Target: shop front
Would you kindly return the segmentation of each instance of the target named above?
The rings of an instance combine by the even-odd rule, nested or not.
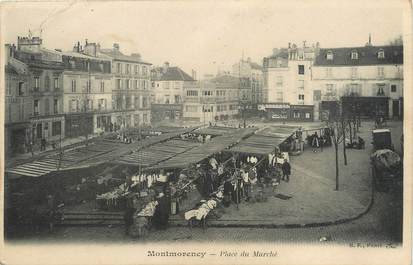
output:
[[[70,138],[75,137],[84,136],[88,134],[93,134],[93,114],[89,113],[83,113],[79,114],[70,114],[66,115],[65,122],[65,135]]]
[[[26,148],[30,138],[29,139],[30,134],[27,132],[30,132],[30,123],[26,122],[21,123],[5,124],[5,155],[9,155],[21,153],[26,153]]]
[[[182,120],[183,106],[182,104],[151,104],[151,108],[152,112],[151,113],[152,121],[173,120]]]
[[[310,121],[308,122],[314,121],[314,106],[310,105],[290,105],[290,115],[289,120],[294,121]]]
[[[258,106],[258,110],[263,113],[264,113],[267,120],[276,121],[285,121],[289,119],[290,113],[290,104],[288,103],[267,103],[265,104],[259,104]]]
[[[378,115],[388,118],[390,113],[389,112],[389,98],[382,96],[375,97],[341,97],[342,107],[343,113],[356,113],[362,118],[367,118],[372,119]]]

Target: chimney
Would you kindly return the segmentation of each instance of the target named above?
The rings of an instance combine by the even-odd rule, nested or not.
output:
[[[114,43],[113,46],[113,50],[115,51],[119,51],[120,49],[120,47],[118,43]]]
[[[192,69],[192,77],[195,81],[196,79],[196,71]]]
[[[288,48],[291,48],[291,42],[288,43]]]
[[[168,70],[170,64],[168,63],[170,62],[165,62],[163,68],[163,73],[166,73]]]

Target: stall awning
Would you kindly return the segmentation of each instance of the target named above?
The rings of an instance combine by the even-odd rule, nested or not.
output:
[[[231,152],[244,153],[248,153],[252,154],[263,155],[268,154],[273,152],[275,147],[280,145],[282,143],[295,132],[299,129],[299,127],[293,126],[272,126],[264,129],[260,131],[248,138],[242,141],[230,149]]]
[[[224,127],[214,126],[216,127],[211,127],[199,129],[192,132],[192,133],[197,134],[207,135],[218,136],[224,135],[229,133],[233,133],[238,130],[237,129],[237,128],[228,127]]]
[[[150,170],[166,168],[185,168],[192,164],[195,164],[212,155],[220,152],[227,148],[228,148],[254,133],[255,128],[243,128],[235,130],[235,132],[221,136],[214,137],[208,142],[204,144],[177,155],[169,159],[151,167],[147,169]]]
[[[123,156],[116,160],[115,162],[123,164],[134,165],[143,167],[147,167],[168,159],[179,154],[187,151],[195,147],[198,147],[201,143],[173,139],[168,141],[156,144],[128,155]]]

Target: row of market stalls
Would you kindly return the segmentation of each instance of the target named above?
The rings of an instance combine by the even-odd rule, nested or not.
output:
[[[33,219],[39,219],[37,215],[44,215],[47,207],[48,198],[53,195],[56,204],[64,203],[65,207],[70,207],[83,204],[88,201],[94,201],[97,194],[102,194],[112,190],[122,184],[130,171],[139,170],[132,168],[128,170],[121,164],[113,164],[112,162],[126,154],[153,146],[192,131],[197,128],[175,128],[162,133],[154,133],[150,136],[130,144],[115,143],[110,139],[103,138],[89,142],[88,146],[79,147],[71,150],[65,150],[61,158],[56,154],[46,156],[37,160],[6,168],[5,173],[5,220],[7,224],[13,226],[33,223]]]
[[[124,203],[116,203],[128,210],[128,205],[133,209],[133,221],[128,222],[132,225],[134,235],[142,235],[156,213],[152,206],[157,202],[165,199],[156,198],[156,193],[166,197],[168,212],[174,214],[183,213],[194,210],[193,207],[200,207],[205,216],[207,211],[207,205],[218,205],[224,198],[224,182],[231,181],[236,189],[238,180],[234,173],[237,167],[241,168],[242,164],[249,164],[248,170],[261,174],[263,169],[267,167],[275,153],[281,149],[287,152],[287,159],[291,140],[299,127],[286,126],[278,127],[258,131],[254,128],[239,129],[219,127],[213,127],[195,130],[190,133],[193,137],[185,137],[182,133],[178,139],[171,139],[162,143],[122,157],[114,162],[140,168],[129,178],[130,188],[121,190],[118,197]],[[195,140],[199,135],[208,136],[210,140],[201,142]],[[138,198],[147,204],[132,203]],[[97,200],[104,199],[105,195],[98,195]],[[130,197],[131,192],[138,195]],[[148,211],[147,206],[152,210]],[[126,203],[130,199],[131,203]]]

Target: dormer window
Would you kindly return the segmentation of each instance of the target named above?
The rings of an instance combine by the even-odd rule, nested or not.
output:
[[[358,59],[358,55],[357,51],[352,51],[351,54],[351,59],[353,60],[357,60]]]
[[[333,52],[332,51],[328,51],[326,55],[326,59],[329,60],[333,60]]]
[[[378,55],[378,59],[384,59],[385,57],[384,50],[380,49],[382,50],[379,50]]]

